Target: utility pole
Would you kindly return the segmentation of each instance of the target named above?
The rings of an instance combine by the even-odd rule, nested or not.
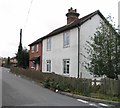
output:
[[[17,56],[18,66],[22,67],[23,63],[23,59],[22,61],[23,58],[22,57],[23,53],[22,55],[22,48],[23,50],[22,45],[22,29],[20,29],[20,42],[19,43]]]
[[[20,29],[20,41],[19,45],[18,52],[21,51],[22,51],[22,29]]]

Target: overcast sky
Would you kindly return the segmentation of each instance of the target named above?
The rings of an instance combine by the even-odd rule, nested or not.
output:
[[[0,0],[0,56],[5,57],[9,57],[7,56],[13,57],[17,51],[19,43],[20,29],[21,27],[23,30],[22,43],[23,47],[27,47],[27,49],[29,49],[28,44],[32,43],[32,42],[41,37],[44,36],[53,30],[66,24],[67,23],[65,14],[67,13],[69,8],[72,7],[74,8],[72,9],[77,9],[77,12],[80,13],[79,19],[81,17],[97,10],[100,10],[102,14],[106,17],[110,14],[113,17],[116,24],[117,26],[118,20],[118,1],[120,0]],[[29,10],[30,6],[31,7],[30,12]]]

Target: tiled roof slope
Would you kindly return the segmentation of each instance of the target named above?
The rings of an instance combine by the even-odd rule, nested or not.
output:
[[[67,30],[69,30],[73,28],[77,27],[81,25],[85,22],[93,17],[94,15],[99,14],[101,18],[105,20],[105,18],[98,9],[97,11],[96,11],[85,16],[79,19],[74,21],[73,23],[69,24],[66,25],[54,30],[45,36],[40,38],[40,39],[37,40],[30,44],[29,46],[39,43],[39,42],[48,37],[50,37],[58,34]]]
[[[42,39],[40,38],[38,39],[32,43],[27,46],[31,46],[39,43],[40,42],[42,42]]]

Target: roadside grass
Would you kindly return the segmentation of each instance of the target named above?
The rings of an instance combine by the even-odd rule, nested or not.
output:
[[[115,96],[110,96],[98,93],[91,93],[91,97],[94,98],[107,100],[111,101],[115,101],[120,102],[120,98]]]

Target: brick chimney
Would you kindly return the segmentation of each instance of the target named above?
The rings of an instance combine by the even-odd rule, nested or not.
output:
[[[66,14],[67,18],[67,24],[69,24],[73,22],[78,19],[79,15],[79,12],[78,14],[76,9],[73,10],[72,6],[69,10],[68,8],[68,13]]]

